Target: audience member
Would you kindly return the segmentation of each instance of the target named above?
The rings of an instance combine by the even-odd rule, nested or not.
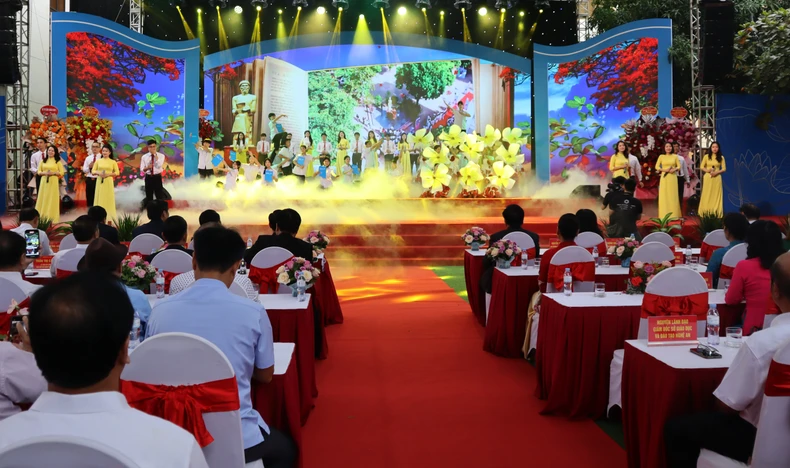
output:
[[[188,248],[187,236],[188,226],[186,220],[180,216],[172,216],[167,218],[164,222],[163,230],[161,234],[167,245],[158,251],[146,256],[145,260],[150,262],[161,252],[167,250],[178,250],[186,253],[191,256],[193,255],[193,250]]]
[[[706,271],[712,273],[713,281],[713,286],[717,288],[722,261],[725,254],[732,248],[744,242],[750,225],[745,216],[739,213],[727,213],[723,220],[723,229],[725,236],[729,243],[728,246],[717,249],[712,253],[708,263]]]
[[[759,220],[752,224],[748,229],[746,238],[747,248],[747,259],[740,262],[736,265],[730,285],[725,295],[725,302],[730,305],[736,305],[746,300],[746,307],[743,324],[743,335],[749,335],[756,328],[762,328],[769,295],[771,281],[769,269],[779,255],[784,253],[780,229],[774,222]]]
[[[129,407],[124,396],[119,391],[120,374],[129,361],[128,342],[134,310],[123,287],[116,279],[105,274],[79,273],[44,287],[33,296],[30,308],[29,323],[30,341],[35,360],[48,384],[48,390],[39,397],[28,411],[20,413],[0,422],[0,451],[23,441],[46,436],[81,437],[108,446],[124,455],[141,467],[188,466],[192,468],[207,467],[202,451],[191,434],[163,419],[147,415]]]
[[[603,238],[605,237],[603,232],[599,226],[597,216],[594,211],[587,209],[579,209],[576,213],[576,217],[579,224],[579,233],[590,232],[597,234]],[[603,241],[597,246],[599,255],[605,255],[607,248],[605,241]],[[620,192],[613,200],[618,200],[624,192]]]
[[[37,229],[39,232],[41,251],[41,256],[52,256],[53,252],[50,246],[50,242],[45,231],[38,229],[40,218],[39,212],[34,208],[23,208],[19,214],[19,226],[10,230],[24,237],[26,230],[30,230]]]
[[[93,219],[98,223],[99,237],[103,238],[113,244],[120,244],[118,234],[118,230],[114,227],[107,224],[107,210],[101,206],[96,205],[89,208],[87,215]]]
[[[0,421],[20,412],[20,405],[33,403],[47,388],[47,384],[36,363],[25,327],[18,322],[16,326],[18,342],[0,342]]]
[[[162,200],[151,200],[147,205],[146,209],[149,222],[137,227],[133,230],[133,237],[146,233],[161,236],[164,226],[164,221],[169,217],[169,208],[166,202]]]
[[[122,270],[122,263],[128,251],[126,247],[122,245],[115,245],[103,238],[99,238],[92,241],[88,246],[84,256],[80,262],[79,267],[79,271],[87,271],[98,272],[108,274],[120,279]],[[142,322],[148,322],[151,312],[151,306],[144,292],[124,285],[125,290],[134,309],[138,314]]]
[[[609,234],[611,237],[622,238],[628,237],[633,234],[636,239],[641,240],[641,236],[636,223],[641,219],[643,212],[642,202],[633,195],[637,185],[637,182],[634,178],[630,178],[625,181],[622,193],[615,197],[609,202],[610,214],[610,219]]]
[[[15,233],[8,231],[0,231],[0,278],[4,278],[18,286],[28,297],[40,287],[25,280],[22,274],[33,260],[26,257],[26,243],[24,239]]]
[[[714,394],[719,401],[720,411],[681,416],[669,421],[665,427],[665,444],[668,468],[693,468],[697,466],[697,460],[701,449],[710,450],[743,463],[747,463],[752,454],[761,408],[765,384],[770,365],[775,353],[790,341],[790,300],[790,254],[783,254],[771,265],[771,296],[782,314],[775,318],[770,327],[755,333],[744,342]]]
[[[199,216],[199,226],[202,226],[208,223],[214,223],[221,224],[221,219],[219,213],[211,209],[209,209],[202,212]]]
[[[232,294],[228,289],[232,283],[245,251],[245,243],[237,232],[221,226],[200,229],[195,236],[195,254],[193,260],[195,283],[177,295],[165,299],[155,305],[148,327],[147,336],[170,332],[190,333],[202,337],[216,345],[225,355],[232,365],[235,372],[240,396],[242,429],[246,463],[263,459],[264,466],[272,468],[292,466],[295,456],[295,448],[288,436],[268,427],[251,403],[251,380],[266,384],[271,381],[274,369],[274,358],[272,328],[265,310],[261,304]]]
[[[760,219],[761,215],[761,211],[755,204],[749,203],[744,203],[740,208],[740,213],[744,215],[750,224],[751,224]]]
[[[269,214],[268,218],[269,226],[272,231],[272,235],[279,234],[279,230],[277,226],[277,218],[282,210],[274,210],[273,212]]]
[[[567,213],[559,218],[557,234],[560,242],[558,246],[550,249],[545,252],[541,261],[539,272],[539,284],[542,292],[545,292],[549,267],[551,260],[556,253],[563,248],[576,245],[574,241],[579,232],[579,223],[575,214]]]
[[[275,215],[276,226],[280,233],[272,235],[261,235],[250,249],[249,248],[244,256],[245,261],[250,264],[255,255],[266,247],[280,247],[289,251],[296,257],[304,258],[312,261],[313,257],[313,250],[311,244],[303,240],[296,237],[301,224],[301,216],[294,210],[289,208],[282,210]]]
[[[57,276],[58,264],[66,253],[73,250],[80,250],[84,251],[93,240],[99,237],[98,224],[94,219],[86,215],[81,215],[72,223],[72,233],[77,243],[76,247],[72,249],[62,249],[55,254],[52,261],[50,270],[53,278]]]
[[[489,245],[493,244],[513,232],[523,232],[530,236],[535,244],[535,257],[540,257],[540,240],[538,234],[523,228],[523,223],[525,214],[523,208],[516,204],[510,204],[503,210],[502,215],[507,228],[491,235],[489,241]],[[480,280],[480,287],[483,292],[490,294],[492,289],[492,279],[495,266],[495,262],[485,257],[483,263],[483,270]]]

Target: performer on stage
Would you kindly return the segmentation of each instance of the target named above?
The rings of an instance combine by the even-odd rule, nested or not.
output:
[[[315,173],[313,163],[314,145],[310,130],[304,131],[304,136],[300,143],[300,146],[304,145],[307,149],[307,153],[310,157],[309,163],[306,167],[305,177],[310,178],[314,177]]]
[[[682,211],[685,188],[691,186],[691,169],[686,158],[681,153],[680,143],[674,142],[673,145],[673,152],[677,155],[681,168],[678,174],[678,196]]]
[[[232,134],[243,133],[245,137],[245,141],[252,141],[252,126],[255,112],[257,108],[257,97],[250,93],[250,81],[244,80],[240,82],[239,87],[241,94],[237,95],[232,98],[232,104],[234,119],[233,126],[231,132]]]
[[[54,145],[50,145],[45,148],[43,158],[37,168],[37,174],[41,177],[36,206],[41,218],[47,218],[51,220],[53,224],[60,222],[60,192],[59,183],[64,173],[63,165],[60,162],[60,155],[58,150]]]
[[[264,159],[264,169],[262,173],[263,177],[263,181],[264,185],[269,186],[274,186],[278,179],[277,174],[277,170],[272,167],[272,163],[271,159]]]
[[[338,142],[336,158],[336,164],[339,173],[341,167],[350,147],[349,141],[346,138],[345,131],[340,131],[338,134]]]
[[[702,190],[698,211],[700,215],[708,213],[723,216],[723,195],[722,180],[720,175],[726,171],[726,164],[721,152],[719,142],[713,142],[710,148],[710,152],[703,157],[700,169],[705,173],[703,177]]]
[[[165,159],[165,155],[157,151],[157,141],[152,139],[147,141],[147,147],[149,152],[142,156],[140,167],[141,172],[145,179],[145,203],[152,201],[154,196],[159,200],[164,200],[165,197],[162,182],[162,174],[164,167]]]
[[[630,177],[635,179],[639,187],[643,187],[642,179],[641,164],[637,156],[633,155],[628,152],[629,168],[629,173]]]
[[[351,144],[350,147],[352,153],[351,158],[352,165],[356,165],[360,169],[362,162],[362,152],[365,146],[364,142],[360,138],[360,133],[355,131],[354,136],[354,140]]]
[[[337,177],[334,173],[331,165],[331,161],[328,157],[321,160],[321,166],[319,169],[320,186],[324,189],[328,189],[332,187],[333,183],[332,179]]]
[[[226,178],[224,186],[225,190],[231,190],[235,188],[237,183],[241,167],[241,161],[233,161],[231,168],[224,167],[217,170],[221,171],[226,173]]]
[[[30,170],[32,174],[36,177],[36,189],[37,193],[40,192],[41,176],[38,172],[38,168],[42,161],[47,149],[47,143],[46,139],[40,137],[36,139],[36,146],[38,150],[31,155],[30,160]]]
[[[290,149],[291,143],[290,139],[286,138],[283,145],[280,149],[278,153],[279,162],[277,166],[284,176],[288,176],[292,174],[293,168],[292,160],[294,159],[294,155]]]
[[[388,132],[383,135],[384,140],[381,147],[384,155],[384,164],[385,170],[389,171],[394,158],[394,155],[397,150],[397,146],[395,142],[391,140],[391,136]]]
[[[198,152],[199,157],[198,164],[198,170],[200,178],[203,179],[210,177],[213,173],[213,169],[212,156],[213,154],[211,146],[211,139],[206,138],[202,142],[202,146],[196,142],[195,146]]]
[[[412,173],[411,166],[410,150],[412,145],[409,144],[407,140],[408,134],[404,132],[400,136],[399,141],[397,146],[398,158],[398,162],[400,163],[402,175],[406,175],[411,176]]]
[[[268,159],[270,151],[270,143],[267,139],[266,133],[262,133],[258,142],[256,146],[256,150],[258,155],[258,160]]]
[[[305,172],[306,174],[306,166],[312,162],[311,159],[312,159],[307,153],[307,148],[305,145],[301,145],[299,155],[295,158],[294,162],[293,175],[297,177],[303,185],[306,180]]]
[[[454,123],[460,127],[463,131],[467,130],[466,124],[467,122],[467,118],[472,115],[465,111],[465,105],[463,101],[459,101],[457,104],[457,108],[452,108],[445,100],[444,102],[447,108],[453,113],[454,117]]]
[[[354,178],[353,169],[351,163],[351,156],[345,156],[343,165],[341,168],[341,173],[343,177],[343,182],[349,184],[353,184]]]
[[[661,175],[658,198],[659,206],[659,212],[658,216],[662,218],[668,214],[672,217],[677,217],[681,216],[681,211],[677,188],[678,180],[677,173],[680,169],[680,163],[678,158],[672,151],[672,143],[665,143],[664,148],[664,154],[659,155],[655,168]]]
[[[92,174],[98,177],[96,180],[96,188],[94,205],[103,207],[106,210],[108,219],[112,220],[116,218],[116,207],[114,191],[114,178],[120,175],[118,164],[114,159],[113,149],[110,145],[105,144],[101,151],[102,158],[95,162],[92,169]]]
[[[616,146],[616,150],[615,154],[611,156],[609,164],[609,169],[612,173],[612,178],[620,177],[621,176],[627,178],[629,170],[628,149],[626,143],[622,141],[619,141]]]
[[[102,158],[102,148],[99,142],[93,142],[91,145],[92,154],[88,155],[85,160],[82,169],[85,176],[87,206],[90,207],[94,206],[95,193],[97,180],[97,176],[92,173],[93,165]]]
[[[274,113],[270,113],[268,116],[269,120],[269,127],[272,140],[271,150],[273,154],[278,152],[283,143],[283,140],[287,137],[287,133],[284,130],[282,125],[277,122],[282,118],[287,118],[287,116],[282,114],[278,116]]]
[[[327,141],[327,133],[322,133],[321,137],[321,141],[318,143],[317,148],[319,155],[319,159],[322,166],[323,164],[322,160],[327,159],[331,159],[331,153],[333,149],[331,143]]]

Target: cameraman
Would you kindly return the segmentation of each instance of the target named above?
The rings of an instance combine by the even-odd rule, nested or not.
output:
[[[634,192],[638,182],[633,178],[628,178],[624,184],[624,190],[613,197],[610,206],[610,217],[609,236],[617,238],[622,238],[627,237],[633,234],[637,240],[642,240],[637,227],[637,221],[641,218],[643,209],[641,201],[634,197]]]
[[[608,184],[607,192],[603,200],[603,208],[611,207],[614,200],[620,196],[623,192],[623,186],[626,180],[626,178],[622,176],[618,176],[613,179],[612,183]]]

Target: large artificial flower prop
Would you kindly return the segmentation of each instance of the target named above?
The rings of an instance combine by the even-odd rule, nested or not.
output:
[[[451,178],[448,167],[444,164],[438,164],[434,170],[423,168],[420,174],[423,188],[428,189],[433,195],[444,190],[445,186],[449,186]]]
[[[479,140],[478,136],[474,134],[467,134],[460,146],[460,152],[466,156],[467,160],[471,163],[479,163],[481,154],[485,148],[485,146],[483,142]]]
[[[491,148],[495,146],[499,142],[502,137],[500,130],[496,129],[491,125],[487,125],[485,129],[485,133],[482,137],[482,141],[487,148]]]
[[[420,149],[429,147],[434,141],[434,135],[426,129],[419,129],[413,134],[409,134],[407,137],[407,142],[412,145],[416,148]]]
[[[434,167],[438,164],[449,164],[450,161],[449,156],[449,148],[443,145],[438,152],[432,148],[429,147],[424,149],[423,154],[430,167]]]
[[[507,165],[502,161],[496,161],[492,167],[492,174],[488,178],[491,187],[500,190],[509,189],[514,186],[515,182],[512,178],[516,171],[511,166]]]
[[[522,146],[525,142],[526,138],[524,138],[522,129],[518,128],[505,128],[502,132],[502,140],[512,145]]]
[[[470,161],[467,165],[460,169],[460,177],[459,182],[464,190],[471,191],[479,191],[485,178],[481,171],[480,167],[475,163]]]
[[[498,158],[507,165],[513,167],[519,167],[523,165],[525,160],[524,155],[520,153],[521,148],[520,144],[510,143],[508,147],[502,146],[499,147],[496,152]]]
[[[465,133],[460,126],[456,125],[452,125],[449,130],[439,135],[439,139],[443,141],[445,145],[451,148],[455,148],[459,147],[464,140]]]

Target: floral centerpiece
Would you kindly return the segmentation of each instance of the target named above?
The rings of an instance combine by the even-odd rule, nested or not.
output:
[[[510,240],[500,240],[491,245],[486,252],[486,258],[496,261],[497,267],[505,269],[509,268],[513,259],[521,253],[521,250],[515,242]]]
[[[314,252],[318,253],[322,253],[328,246],[330,242],[329,238],[320,231],[318,230],[313,230],[308,233],[304,240],[312,245]]]
[[[302,273],[307,288],[316,282],[320,274],[319,270],[313,267],[312,263],[300,257],[295,257],[280,267],[276,270],[277,278],[277,282],[284,285],[291,286],[295,284],[297,280],[297,275]],[[292,295],[298,295],[295,287]]]
[[[152,266],[139,255],[133,255],[130,259],[125,259],[122,263],[121,279],[124,284],[132,288],[147,291],[155,280],[156,273],[156,269]]]
[[[637,261],[632,264],[632,271],[630,279],[627,282],[626,294],[644,294],[647,286],[654,276],[662,271],[672,267],[672,262],[666,261],[659,263],[645,263]]]
[[[640,245],[639,241],[632,238],[625,238],[617,241],[617,243],[609,248],[607,253],[614,256],[620,260],[622,266],[627,267],[630,265],[630,260],[634,252]]]
[[[470,246],[472,251],[478,251],[481,244],[485,244],[489,240],[489,236],[487,234],[482,228],[478,227],[472,227],[466,231],[462,238],[466,245]]]

